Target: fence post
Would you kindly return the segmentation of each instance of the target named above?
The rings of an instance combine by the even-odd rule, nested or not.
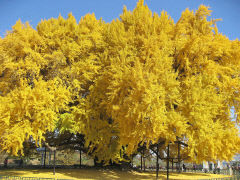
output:
[[[157,155],[156,168],[156,179],[158,179],[159,163],[158,162],[159,158],[158,154],[159,156],[159,144],[157,144],[157,150],[156,154],[157,152],[156,156]]]

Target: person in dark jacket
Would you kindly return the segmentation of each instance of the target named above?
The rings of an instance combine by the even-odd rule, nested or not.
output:
[[[22,167],[23,165],[23,159],[21,158],[19,162],[19,167]]]
[[[4,161],[4,167],[8,168],[7,167],[8,161],[8,157],[6,157]]]
[[[186,172],[186,167],[184,163],[183,166],[183,171]]]

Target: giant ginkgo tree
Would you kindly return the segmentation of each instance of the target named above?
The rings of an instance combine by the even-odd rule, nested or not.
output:
[[[219,32],[216,26],[216,20],[207,20],[211,12],[208,7],[202,5],[195,11],[185,10],[182,14],[180,19],[175,23],[166,12],[152,13],[142,0],[140,0],[134,10],[130,11],[125,7],[120,18],[108,23],[96,19],[94,15],[86,15],[77,23],[71,13],[66,20],[61,17],[40,22],[35,31],[30,25],[17,22],[4,38],[0,39],[0,90],[1,94],[0,117],[1,126],[0,131],[1,138],[0,143],[0,148],[16,154],[23,149],[22,143],[30,138],[39,145],[46,132],[57,130],[61,132],[67,131],[83,134],[90,154],[107,163],[110,160],[119,161],[136,153],[140,145],[146,148],[161,142],[165,148],[169,143],[173,144],[180,141],[188,145],[183,150],[191,161],[200,162],[204,160],[230,160],[235,153],[239,152],[240,142],[238,127],[239,123],[240,83],[240,40],[230,40]]]
[[[123,152],[129,155],[135,152],[139,145],[144,143],[148,145],[164,141],[166,145],[180,140],[188,145],[187,151],[190,160],[199,162],[204,160],[229,159],[239,150],[239,133],[236,127],[238,123],[239,95],[239,66],[240,48],[238,40],[232,41],[225,36],[219,33],[215,25],[216,20],[207,21],[207,17],[211,15],[208,7],[202,6],[195,12],[187,9],[182,15],[180,19],[176,24],[164,11],[159,15],[150,11],[140,0],[132,12],[125,8],[120,18],[110,23],[104,33],[106,58],[102,59],[105,67],[92,86],[88,96],[84,99],[85,117],[79,116],[85,126],[86,132],[93,132],[86,136],[97,153],[102,155],[103,159],[113,155],[111,150],[118,153]],[[233,109],[237,119],[232,119],[233,113]]]

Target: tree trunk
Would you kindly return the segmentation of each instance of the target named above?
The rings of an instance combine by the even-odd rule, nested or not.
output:
[[[56,150],[54,150],[54,164],[53,175],[55,175],[55,167],[56,161],[55,163],[56,159]]]
[[[134,156],[132,154],[132,169],[134,165],[133,160]]]
[[[144,172],[146,170],[145,161],[145,157],[143,157],[143,162]]]
[[[168,143],[167,152],[167,180],[169,180],[169,145]]]
[[[158,158],[159,152],[159,144],[157,144],[157,150],[156,157],[157,155],[156,168],[156,179],[158,179],[159,163],[158,164],[159,156]]]
[[[82,152],[80,148],[80,169],[82,165]]]
[[[46,147],[45,145],[44,156],[44,168],[46,168]]]
[[[103,167],[103,162],[101,161],[102,162],[98,162],[98,159],[95,155],[94,162],[94,166],[97,167]]]
[[[180,164],[180,141],[178,141],[178,173],[182,172],[181,171]]]
[[[49,161],[48,163],[50,166],[51,162],[51,151],[49,151]]]
[[[146,170],[145,163],[145,149],[143,149],[143,162],[144,172]]]

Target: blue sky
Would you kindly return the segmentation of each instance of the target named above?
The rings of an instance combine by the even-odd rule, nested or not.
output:
[[[56,18],[60,14],[66,18],[68,13],[72,12],[78,22],[81,17],[88,13],[95,13],[97,18],[102,18],[105,22],[110,22],[114,19],[118,18],[122,11],[124,4],[131,10],[135,7],[137,0],[67,0],[0,0],[0,36],[3,37],[7,30],[11,30],[11,28],[19,18],[24,22],[29,21],[31,25],[35,28],[38,23],[43,19],[48,19],[52,17]],[[232,40],[237,38],[240,39],[240,0],[145,0],[145,4],[147,4],[152,11],[159,13],[163,10],[167,11],[176,23],[183,10],[187,8],[194,9],[195,11],[200,4],[204,4],[210,6],[213,11],[212,16],[214,18],[222,18],[222,22],[218,22],[218,27],[220,32],[227,36]]]

